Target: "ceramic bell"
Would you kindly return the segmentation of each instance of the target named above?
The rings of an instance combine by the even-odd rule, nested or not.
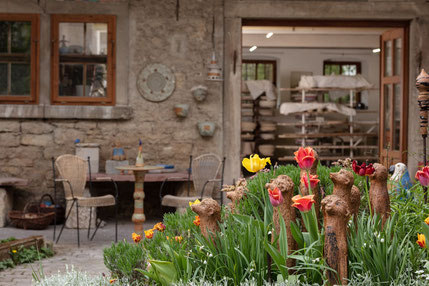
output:
[[[213,136],[215,129],[215,123],[213,122],[200,122],[199,124],[198,122],[198,127],[200,135],[204,137],[209,137]]]
[[[183,118],[187,117],[189,109],[189,105],[187,104],[178,104],[174,105],[174,111],[177,117],[182,118]]]

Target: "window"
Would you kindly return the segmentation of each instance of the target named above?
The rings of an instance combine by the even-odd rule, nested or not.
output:
[[[271,81],[276,86],[276,61],[260,60],[242,60],[242,80],[267,80]]]
[[[53,15],[51,24],[52,46],[52,58],[51,99],[53,104],[85,104],[114,105],[115,101],[115,28],[116,17],[112,15]]]
[[[346,75],[353,76],[361,73],[361,63],[359,62],[342,62],[328,61],[324,61],[323,64],[324,75],[329,75],[333,74],[338,75]]]
[[[0,103],[37,103],[38,97],[38,67],[39,45],[39,16],[36,14],[0,14]]]

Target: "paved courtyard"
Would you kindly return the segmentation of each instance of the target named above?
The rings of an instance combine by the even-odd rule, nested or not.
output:
[[[108,271],[103,262],[103,249],[111,244],[115,238],[114,222],[108,222],[104,227],[99,229],[93,241],[88,241],[86,237],[87,230],[80,230],[81,245],[79,249],[77,246],[77,235],[75,229],[65,229],[58,244],[54,244],[54,249],[56,253],[53,257],[30,264],[23,264],[11,269],[0,271],[0,286],[7,286],[11,285],[24,286],[31,285],[33,269],[37,271],[41,266],[46,277],[59,272],[65,272],[66,266],[81,270],[92,275],[100,275],[102,272],[108,275]],[[53,237],[53,226],[45,230],[24,230],[11,227],[0,228],[0,240],[9,237],[24,238],[33,235],[43,235],[47,241],[52,241]],[[120,221],[118,227],[118,240],[126,239],[131,242],[131,235],[133,231],[133,224],[128,221]],[[144,229],[150,228],[158,221],[147,221],[144,225]],[[57,227],[57,235],[58,233],[58,225]]]

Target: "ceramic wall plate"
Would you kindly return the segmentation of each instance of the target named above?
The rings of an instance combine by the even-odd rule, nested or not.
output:
[[[171,96],[175,88],[175,77],[171,70],[167,66],[160,64],[153,64],[147,66],[139,72],[137,79],[137,86],[138,90],[142,97],[150,101],[156,102],[160,102],[166,100],[170,96]]]

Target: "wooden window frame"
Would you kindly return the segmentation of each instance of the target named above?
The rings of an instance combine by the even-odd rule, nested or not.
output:
[[[10,95],[0,95],[0,104],[37,104],[39,96],[39,74],[40,36],[40,14],[8,14],[0,13],[0,21],[31,22],[31,35],[30,58],[30,67],[31,71],[30,73],[31,77],[30,84],[30,95],[26,96]],[[9,62],[5,60],[3,61],[0,56],[0,62]]]
[[[242,63],[251,64],[256,64],[256,66],[259,64],[272,64],[273,66],[273,84],[276,85],[277,79],[277,62],[274,60],[267,60],[249,59],[244,59],[243,58]],[[257,75],[257,66],[255,71],[256,77]]]
[[[116,15],[82,15],[60,14],[55,14],[51,16],[51,41],[52,45],[51,50],[51,103],[54,105],[115,105],[115,94],[116,54]],[[106,23],[108,27],[107,40],[107,85],[106,89],[107,93],[107,97],[87,97],[65,96],[59,96],[59,42],[59,24],[64,22],[73,23]]]

